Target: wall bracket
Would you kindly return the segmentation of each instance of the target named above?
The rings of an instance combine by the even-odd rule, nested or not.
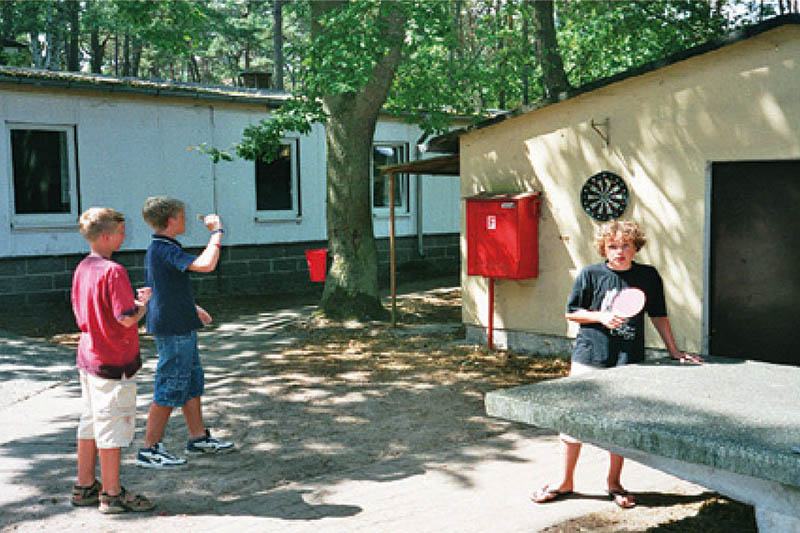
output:
[[[601,138],[605,143],[608,149],[610,142],[610,118],[606,117],[602,122],[597,122],[593,119],[591,119],[590,125]],[[599,129],[602,128],[605,130],[605,133]]]

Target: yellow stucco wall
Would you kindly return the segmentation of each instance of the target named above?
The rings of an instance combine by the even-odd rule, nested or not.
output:
[[[467,134],[461,137],[462,198],[481,192],[542,191],[545,197],[539,231],[540,277],[522,281],[498,280],[496,285],[495,328],[559,336],[575,336],[564,318],[566,298],[580,268],[600,260],[590,243],[597,224],[580,207],[579,192],[588,177],[604,169],[622,176],[630,190],[630,201],[623,218],[641,223],[649,241],[636,260],[657,266],[664,279],[670,317],[679,347],[690,352],[701,352],[704,283],[707,165],[713,161],[800,159],[800,26],[787,25],[717,50],[525,114]],[[466,275],[466,242],[462,199],[462,278],[464,323],[486,327],[488,307],[488,280]],[[610,120],[610,143],[608,147],[589,123]],[[661,342],[652,326],[647,333],[647,346],[660,347]]]

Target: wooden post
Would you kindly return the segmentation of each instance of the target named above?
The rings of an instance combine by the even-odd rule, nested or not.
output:
[[[389,237],[390,253],[390,281],[391,303],[391,326],[393,329],[396,325],[396,296],[395,273],[395,226],[394,191],[395,175],[394,171],[389,171],[389,189],[390,217],[390,233]]]
[[[494,311],[494,278],[489,278],[488,307],[488,328],[487,333],[488,343],[488,347],[491,351],[493,348],[493,333]]]

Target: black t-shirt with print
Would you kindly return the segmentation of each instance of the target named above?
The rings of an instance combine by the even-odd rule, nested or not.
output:
[[[620,290],[629,287],[637,287],[644,291],[647,300],[643,311],[631,318],[622,326],[614,330],[610,330],[600,323],[581,324],[572,355],[572,360],[584,364],[603,367],[613,367],[621,364],[642,362],[644,358],[644,315],[645,311],[650,317],[663,317],[667,315],[662,279],[654,267],[633,262],[631,268],[625,271],[617,271],[610,269],[605,261],[586,267],[581,271],[572,289],[567,305],[567,313],[583,309],[596,311],[607,309],[616,293]]]

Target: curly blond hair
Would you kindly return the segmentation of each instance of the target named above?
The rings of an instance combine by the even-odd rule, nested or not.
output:
[[[605,223],[600,226],[596,233],[594,242],[596,249],[601,256],[605,257],[605,247],[608,242],[620,236],[632,242],[635,247],[637,252],[643,248],[647,241],[643,231],[637,223],[630,221],[624,221],[614,220]]]
[[[79,230],[82,236],[90,241],[94,241],[102,235],[108,233],[113,233],[121,223],[125,223],[125,218],[123,214],[111,208],[103,207],[92,207],[83,212],[79,218]]]

